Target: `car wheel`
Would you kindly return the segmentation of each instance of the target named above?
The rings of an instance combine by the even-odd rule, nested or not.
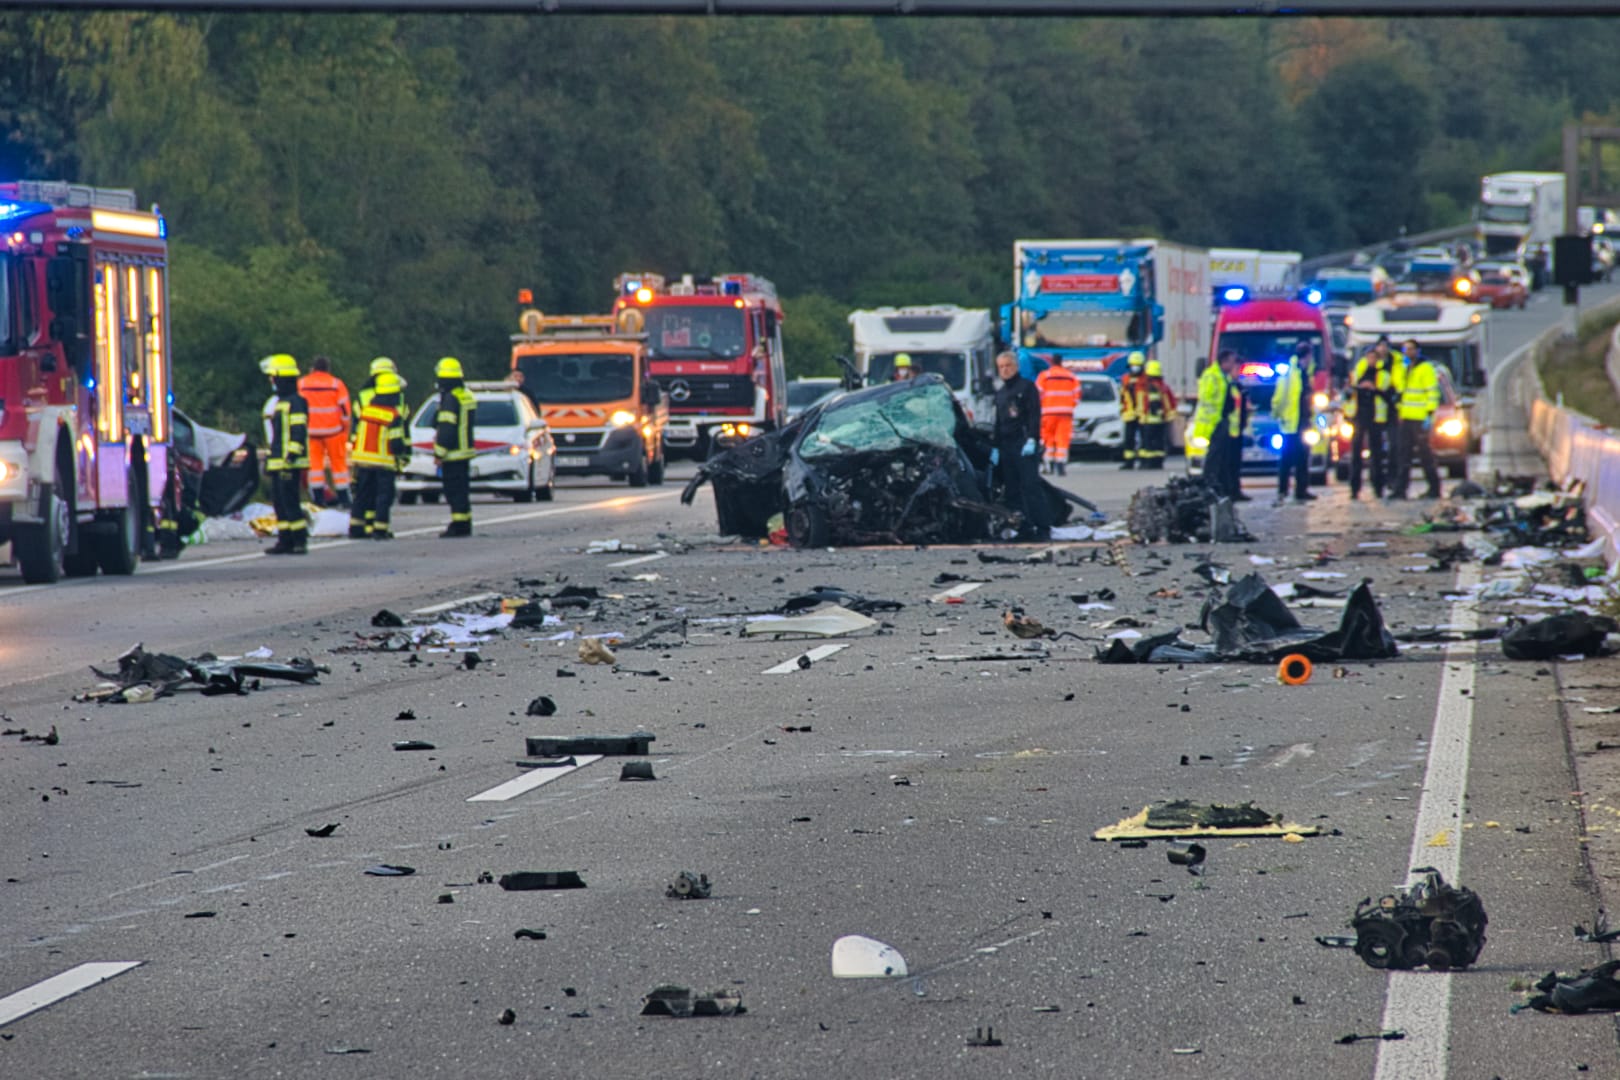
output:
[[[14,530],[12,544],[24,581],[30,584],[54,583],[67,573],[65,559],[72,513],[70,504],[56,495],[54,485],[43,485],[41,493],[43,521],[38,524],[18,527]]]
[[[1350,470],[1348,462],[1341,460],[1334,466],[1334,473],[1337,480],[1341,482],[1348,482]]]
[[[417,504],[419,495],[415,492],[408,492],[406,493],[401,493],[398,500],[401,505],[413,506]]]
[[[537,489],[536,494],[539,501],[546,502],[550,502],[554,500],[555,488],[555,479],[541,488]]]
[[[511,495],[515,503],[531,503],[535,497],[533,465],[531,465],[525,488]]]
[[[810,504],[790,509],[786,515],[786,524],[789,542],[797,549],[826,547],[830,539],[830,526],[826,513],[822,508]]]
[[[1466,459],[1465,460],[1447,465],[1446,470],[1449,478],[1461,480],[1467,478],[1468,466]]]
[[[424,503],[431,504],[437,504],[440,500],[440,492],[427,492],[425,491],[421,493],[421,498]]]

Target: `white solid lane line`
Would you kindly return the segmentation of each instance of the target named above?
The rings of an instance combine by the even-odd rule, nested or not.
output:
[[[470,797],[465,801],[506,801],[558,778],[578,770],[601,759],[602,755],[573,755],[576,761],[573,766],[544,767],[531,769],[522,775],[495,787]]]
[[[806,652],[765,670],[762,674],[773,675],[790,674],[802,669],[799,664],[800,656],[807,657],[813,663],[833,655],[849,647],[848,644],[829,644],[815,647]]]
[[[410,613],[414,615],[427,615],[434,614],[468,604],[475,603],[497,598],[500,594],[491,592],[485,592],[412,610]]]
[[[1461,861],[1463,806],[1468,774],[1475,683],[1474,642],[1450,644],[1445,654],[1426,773],[1406,869],[1433,865],[1451,884],[1457,882]],[[1380,1041],[1374,1080],[1443,1080],[1447,1074],[1452,973],[1395,971],[1389,973],[1382,1029],[1400,1028],[1407,1034],[1403,1041]],[[1466,631],[1478,628],[1478,615],[1465,600],[1452,605],[1449,625]],[[1479,581],[1479,563],[1460,566],[1455,589],[1462,594]]]
[[[611,568],[620,568],[632,566],[662,559],[668,556],[668,551],[661,551],[626,559],[607,564]]]
[[[140,965],[143,961],[125,962],[91,962],[82,964],[0,999],[0,1026],[3,1026],[90,987],[97,985]]]
[[[963,582],[931,597],[929,603],[944,603],[949,599],[962,597],[969,593],[982,587],[983,582]]]

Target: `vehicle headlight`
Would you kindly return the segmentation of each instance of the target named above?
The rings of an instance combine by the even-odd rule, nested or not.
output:
[[[1319,431],[1314,428],[1308,428],[1303,433],[1303,440],[1305,444],[1310,447],[1316,447],[1321,441],[1321,435]]]
[[[508,452],[513,456],[517,456],[523,454],[527,448],[519,445],[513,445],[508,448]]]
[[[1340,437],[1347,440],[1353,438],[1355,432],[1355,428],[1353,423],[1349,421],[1342,421],[1339,426],[1339,433]]]
[[[1463,435],[1466,429],[1466,421],[1460,417],[1451,417],[1441,422],[1438,426],[1439,434],[1449,438],[1457,438]]]
[[[632,413],[625,410],[617,410],[610,417],[610,423],[616,427],[624,427],[635,423],[637,417]]]
[[[1326,409],[1330,403],[1329,395],[1323,392],[1318,392],[1313,395],[1312,401],[1313,407],[1318,410]]]
[[[1196,448],[1201,449],[1207,448],[1209,444],[1209,440],[1205,437],[1201,436],[1194,436],[1191,440],[1191,445]]]

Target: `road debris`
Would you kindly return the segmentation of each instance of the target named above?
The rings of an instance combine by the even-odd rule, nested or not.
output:
[[[1251,542],[1255,539],[1242,525],[1230,500],[1221,496],[1202,478],[1172,476],[1164,488],[1151,486],[1140,489],[1133,495],[1125,516],[1130,535],[1140,543],[1167,541],[1171,543]]]
[[[638,762],[626,762],[621,766],[620,781],[653,781],[657,779],[654,773],[652,762],[644,761]]]
[[[901,954],[891,946],[871,938],[859,935],[847,935],[837,939],[832,947],[831,965],[832,975],[837,978],[874,978],[903,977],[908,974],[906,962]]]
[[[340,823],[330,823],[319,827],[305,828],[306,835],[316,838],[326,838],[332,836],[336,830],[340,827]]]
[[[1113,825],[1102,828],[1093,833],[1093,839],[1101,841],[1128,841],[1175,837],[1181,838],[1214,836],[1287,838],[1320,835],[1319,826],[1288,822],[1279,815],[1267,812],[1250,802],[1238,805],[1195,804],[1186,799],[1153,804]]]
[[[1447,885],[1439,871],[1429,866],[1412,870],[1422,878],[1408,888],[1376,899],[1363,899],[1348,925],[1356,932],[1355,952],[1374,969],[1412,969],[1426,965],[1436,971],[1465,969],[1476,960],[1486,941],[1487,917],[1479,897],[1470,888]]]
[[[1620,624],[1610,617],[1573,612],[1552,616],[1510,629],[1502,635],[1502,652],[1506,658],[1514,660],[1548,660],[1568,655],[1601,656],[1608,653],[1605,641],[1607,635],[1620,631]]]
[[[370,620],[370,626],[381,628],[401,628],[407,625],[406,619],[387,609],[381,609]]]
[[[401,740],[393,743],[392,747],[394,751],[402,752],[415,751],[431,751],[437,749],[435,744],[422,740]]]
[[[515,1011],[510,1008],[505,1008],[497,1017],[497,1023],[504,1026],[508,1026],[515,1023],[516,1017]]]
[[[832,604],[865,615],[881,612],[890,612],[902,610],[905,604],[895,600],[867,597],[833,586],[814,586],[810,592],[789,598],[776,611],[781,614],[793,614],[810,610],[825,604]]]
[[[1367,1034],[1351,1033],[1339,1037],[1334,1040],[1335,1044],[1342,1045],[1347,1045],[1362,1041],[1400,1041],[1406,1038],[1405,1031],[1398,1029],[1389,1029],[1377,1033]]]
[[[546,940],[547,936],[546,932],[542,930],[525,928],[520,928],[514,931],[513,936],[515,940]]]
[[[967,1039],[966,1043],[969,1047],[984,1048],[1000,1047],[1004,1045],[1003,1041],[994,1035],[993,1027],[986,1026],[982,1028],[976,1028],[975,1034]]]
[[[801,634],[819,637],[842,636],[878,626],[876,621],[863,614],[835,604],[813,612],[791,616],[769,615],[750,617],[745,621],[742,633],[746,636]]]
[[[599,638],[588,637],[582,637],[577,647],[577,655],[580,661],[589,665],[611,665],[615,663],[617,658],[613,651]],[[576,628],[576,633],[582,633],[582,628]]]
[[[1198,868],[1205,862],[1207,854],[1205,847],[1196,843],[1184,843],[1173,841],[1167,846],[1167,859],[1172,864],[1186,867],[1190,873],[1199,874]]]
[[[1607,929],[1603,922],[1599,922],[1595,930],[1589,930],[1582,925],[1578,924],[1574,927],[1574,936],[1577,941],[1602,944],[1620,940],[1620,930]]]
[[[91,666],[92,672],[104,681],[99,687],[74,696],[75,701],[94,701],[106,703],[142,703],[183,690],[200,692],[205,696],[248,693],[249,679],[267,678],[313,684],[319,674],[330,672],[330,668],[300,657],[287,663],[272,663],[263,659],[246,657],[222,658],[206,653],[188,661],[168,654],[147,652],[139,642],[117,658],[118,672],[108,673]]]
[[[1309,659],[1299,653],[1290,653],[1279,662],[1277,677],[1279,683],[1290,686],[1299,686],[1308,683],[1313,673],[1313,667]]]
[[[656,740],[656,736],[643,730],[626,735],[540,736],[532,736],[525,739],[525,753],[534,758],[560,758],[575,755],[633,756],[647,756],[650,752],[650,743]]]
[[[548,696],[542,695],[536,697],[529,702],[525,714],[529,716],[550,717],[556,713],[557,707],[553,699]]]
[[[1510,1011],[1515,1014],[1526,1009],[1552,1013],[1576,1015],[1594,1011],[1620,1011],[1620,961],[1611,960],[1573,974],[1550,972],[1534,984],[1535,993],[1528,996],[1526,1000],[1511,1007]]]
[[[641,1015],[658,1015],[682,1018],[705,1016],[728,1017],[746,1013],[739,992],[732,990],[716,990],[708,993],[694,994],[689,988],[673,984],[663,984],[653,988],[645,997]]]
[[[710,899],[712,886],[707,874],[698,874],[688,871],[681,871],[666,889],[666,897],[674,899]]]
[[[531,891],[587,888],[578,871],[543,872],[533,871],[520,871],[504,874],[498,879],[498,883],[503,890],[512,891]]]
[[[417,871],[413,867],[401,865],[379,864],[366,869],[362,872],[368,876],[389,877],[398,877],[414,875]]]

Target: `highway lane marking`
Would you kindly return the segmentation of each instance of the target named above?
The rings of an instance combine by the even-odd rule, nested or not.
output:
[[[3,1026],[88,988],[99,984],[141,965],[143,961],[124,962],[92,962],[84,963],[0,999],[0,1026]]]
[[[983,582],[964,582],[939,593],[930,598],[930,603],[946,603],[949,599],[962,597],[982,587]]]
[[[500,594],[492,592],[486,592],[412,610],[410,613],[414,615],[429,615],[449,610],[463,605],[480,602],[497,598]]]
[[[661,551],[613,562],[608,564],[609,568],[622,568],[641,564],[662,559],[668,557],[668,551]]]
[[[675,497],[680,492],[671,490],[636,496],[616,496],[606,500],[518,513],[487,519],[478,519],[478,525],[485,527],[594,510],[627,508],[642,502]],[[142,575],[171,573],[266,558],[264,549],[251,552],[192,561],[177,561],[154,566],[144,566],[137,572]],[[98,579],[88,578],[49,585],[27,585],[14,588],[0,588],[0,602],[29,592],[90,584]],[[343,538],[313,543],[310,552],[321,551],[371,542]],[[395,537],[405,538],[438,533],[443,527],[436,525],[399,531]]]
[[[575,765],[567,766],[534,768],[520,776],[468,798],[468,802],[506,801],[558,778],[576,771],[601,759],[602,755],[575,755]]]
[[[1468,773],[1475,684],[1474,642],[1457,642],[1446,648],[1428,760],[1407,867],[1434,866],[1452,884],[1457,881],[1461,860],[1463,803]],[[1391,971],[1388,978],[1382,1029],[1400,1028],[1407,1036],[1400,1042],[1380,1042],[1374,1080],[1442,1080],[1447,1074],[1452,973]],[[1479,617],[1465,600],[1452,605],[1449,624],[1466,632],[1478,628]],[[1459,567],[1455,589],[1463,593],[1479,581],[1479,564],[1472,563]],[[1429,847],[1429,841],[1443,830],[1451,830],[1451,841],[1443,847]]]
[[[791,674],[801,669],[799,664],[800,656],[807,657],[813,663],[831,656],[849,647],[849,644],[829,644],[816,647],[765,670],[762,674],[771,675]]]

